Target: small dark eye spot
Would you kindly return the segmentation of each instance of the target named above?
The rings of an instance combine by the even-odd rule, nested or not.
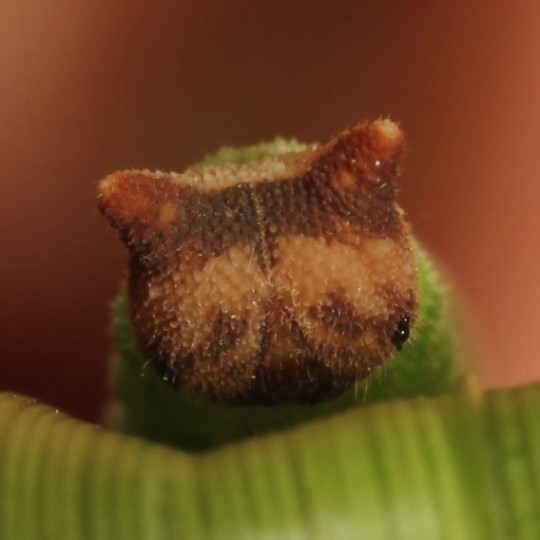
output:
[[[400,350],[405,342],[408,340],[410,334],[410,330],[409,326],[410,322],[410,317],[406,314],[402,314],[398,322],[395,330],[392,336],[392,342],[396,349]]]

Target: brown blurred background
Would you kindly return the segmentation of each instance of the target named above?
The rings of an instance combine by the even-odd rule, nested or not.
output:
[[[402,122],[410,141],[400,197],[419,236],[443,262],[472,307],[488,351],[481,372],[488,385],[506,385],[540,378],[540,366],[535,349],[540,321],[539,243],[540,41],[540,3],[533,1],[507,3],[415,2],[186,1],[166,2],[136,1],[4,0],[0,2],[0,338],[0,388],[28,393],[80,416],[95,419],[106,388],[106,360],[111,346],[107,328],[108,304],[124,271],[125,254],[116,236],[95,209],[95,181],[111,171],[132,166],[179,170],[225,143],[238,145],[282,135],[320,141],[361,119],[387,115]]]

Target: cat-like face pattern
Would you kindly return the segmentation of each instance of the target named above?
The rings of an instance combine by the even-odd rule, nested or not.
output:
[[[395,201],[395,183],[404,137],[398,126],[389,120],[379,120],[345,131],[325,145],[241,165],[211,166],[181,174],[130,170],[113,174],[101,181],[98,190],[99,208],[118,231],[130,254],[129,296],[131,314],[138,342],[146,358],[165,379],[191,395],[223,403],[315,402],[341,393],[391,356],[407,339],[417,316],[418,292],[415,255],[403,213]]]

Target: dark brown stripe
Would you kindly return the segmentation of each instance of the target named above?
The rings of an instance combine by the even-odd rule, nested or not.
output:
[[[201,358],[214,362],[217,361],[234,347],[238,343],[240,339],[246,332],[248,328],[248,322],[245,320],[230,314],[220,311],[215,318],[213,323],[208,343],[201,352]]]
[[[335,294],[328,294],[328,303],[310,307],[309,312],[310,316],[319,320],[321,324],[331,328],[342,335],[354,338],[360,336],[366,327],[367,320],[357,314],[354,305],[347,301],[346,299]]]

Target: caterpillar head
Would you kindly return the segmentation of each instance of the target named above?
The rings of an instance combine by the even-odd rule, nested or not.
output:
[[[306,150],[236,165],[189,170],[182,174],[131,170],[114,173],[99,183],[98,206],[118,232],[130,255],[129,292],[131,314],[138,342],[148,360],[164,378],[191,395],[224,403],[273,403],[285,401],[317,401],[341,393],[393,355],[405,343],[415,322],[418,304],[416,261],[408,226],[396,201],[396,182],[403,145],[403,132],[391,120],[379,120],[346,130],[326,144],[310,147]]]

